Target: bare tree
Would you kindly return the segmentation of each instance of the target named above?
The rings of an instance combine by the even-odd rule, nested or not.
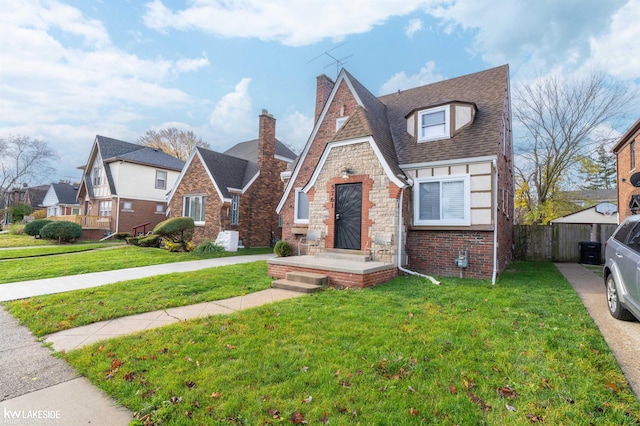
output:
[[[205,142],[191,131],[183,131],[173,127],[157,130],[147,130],[144,135],[137,140],[137,144],[159,149],[185,162],[190,155],[193,148],[197,147],[209,148],[209,144]]]
[[[525,223],[545,223],[554,218],[554,201],[560,199],[560,193],[579,163],[578,158],[593,151],[594,147],[611,141],[612,133],[601,132],[609,124],[620,118],[627,112],[629,104],[634,102],[634,94],[620,82],[609,81],[603,73],[592,72],[587,78],[570,80],[558,74],[553,74],[515,90],[513,116],[525,129],[525,143],[519,155],[515,169],[519,186],[517,193],[517,206],[525,210]]]
[[[8,135],[10,136],[0,138],[0,199],[4,200],[6,193],[19,184],[30,184],[51,176],[54,172],[55,168],[51,166],[51,161],[55,160],[58,156],[56,152],[49,148],[47,142],[24,135]]]

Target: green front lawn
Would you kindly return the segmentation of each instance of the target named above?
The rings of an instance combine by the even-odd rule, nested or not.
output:
[[[74,253],[93,250],[101,248],[112,248],[123,244],[110,242],[111,243],[94,243],[76,244],[54,245],[43,246],[23,248],[19,248],[8,250],[0,250],[0,260],[15,259],[70,253]]]
[[[141,313],[233,297],[269,288],[271,280],[267,275],[267,266],[265,261],[226,266],[190,272],[169,274],[115,283],[93,288],[50,295],[40,296],[5,303],[6,309],[39,336],[100,321]]]
[[[167,263],[231,256],[271,253],[272,248],[240,249],[236,252],[227,252],[198,255],[191,253],[173,253],[163,249],[149,248],[144,248],[136,246],[124,246],[109,250],[67,254],[56,256],[7,260],[2,262],[2,274],[0,274],[0,284],[22,281],[119,269]]]
[[[41,239],[36,239],[32,236],[11,234],[5,233],[7,234],[0,234],[0,248],[21,247],[36,246],[47,245],[51,245],[54,243],[52,241]]]
[[[514,263],[495,286],[479,280],[444,279],[440,287],[414,277],[400,277],[387,284],[365,290],[328,291],[232,314],[195,320],[103,342],[65,354],[65,358],[91,381],[137,414],[140,424],[190,425],[195,424],[312,424],[359,425],[462,424],[520,425],[533,423],[586,425],[593,424],[632,425],[640,423],[640,407],[610,351],[575,292],[551,263]]]

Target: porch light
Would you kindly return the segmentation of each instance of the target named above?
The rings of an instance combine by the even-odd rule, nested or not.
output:
[[[346,179],[350,178],[348,177],[354,173],[352,169],[348,167],[345,167],[345,168],[341,170],[342,178],[346,180]]]

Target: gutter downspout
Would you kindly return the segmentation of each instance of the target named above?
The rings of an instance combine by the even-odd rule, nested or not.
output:
[[[498,223],[498,178],[497,161],[495,158],[492,162],[493,164],[495,176],[494,174],[494,231],[493,254],[493,266],[492,281],[492,285],[495,285],[497,276],[498,264],[497,253],[498,243],[497,239],[498,229],[497,221]]]
[[[119,225],[120,207],[120,197],[118,194],[117,199],[117,205],[116,220],[115,233],[118,233],[119,231]]]
[[[406,187],[401,189],[399,202],[398,233],[398,255],[397,259],[398,265],[398,269],[403,272],[408,274],[429,279],[433,284],[437,285],[441,284],[436,279],[428,275],[421,274],[417,272],[409,270],[403,267],[402,266],[402,249],[403,245],[402,242],[403,214],[403,194]]]

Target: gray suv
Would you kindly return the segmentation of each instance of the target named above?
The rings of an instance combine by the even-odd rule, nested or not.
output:
[[[605,257],[604,276],[609,312],[614,318],[622,320],[631,320],[635,317],[640,321],[640,214],[626,218],[624,222],[620,224],[614,233],[605,244]]]

